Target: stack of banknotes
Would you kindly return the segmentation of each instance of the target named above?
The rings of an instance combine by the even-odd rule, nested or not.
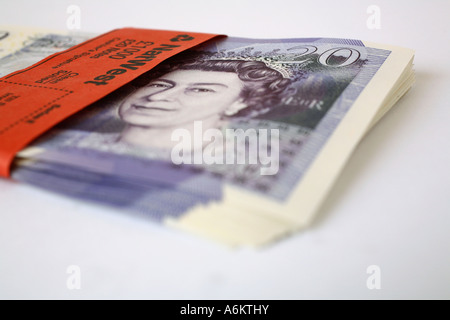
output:
[[[103,204],[124,212],[150,218],[154,221],[212,239],[231,246],[259,246],[268,244],[307,227],[313,218],[352,152],[366,133],[410,88],[414,81],[413,62],[414,52],[409,49],[351,39],[309,38],[287,39],[249,39],[229,37],[213,40],[173,57],[51,129],[18,154],[12,172],[12,179],[75,198]],[[94,35],[0,26],[0,77],[29,66],[54,53],[64,50],[89,39]]]

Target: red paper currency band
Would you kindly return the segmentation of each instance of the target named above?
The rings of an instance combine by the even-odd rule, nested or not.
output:
[[[8,95],[9,99],[3,99],[0,108],[0,176],[10,177],[11,166],[16,154],[39,136],[63,120],[105,96],[149,70],[167,58],[218,36],[213,34],[128,28],[111,31],[60,53],[52,55],[30,67],[13,73],[0,79],[0,97]]]

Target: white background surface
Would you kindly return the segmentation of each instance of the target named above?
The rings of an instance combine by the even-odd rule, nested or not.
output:
[[[319,213],[315,223],[311,228],[267,248],[230,250],[209,241],[128,216],[122,213],[69,199],[5,180],[0,180],[0,298],[7,299],[123,299],[133,298],[144,299],[450,299],[450,46],[449,1],[297,1],[194,0],[184,1],[94,1],[48,1],[0,0],[0,23],[66,29],[67,6],[74,4],[81,8],[81,31],[102,32],[125,26],[218,33],[234,36],[268,38],[311,37],[315,36],[353,38],[408,47],[416,50],[416,85],[360,144]],[[67,269],[71,264],[81,267],[81,290],[70,290],[66,287]],[[368,5],[378,5],[381,11],[381,30],[371,30],[366,26]],[[381,290],[369,290],[365,283],[370,275],[365,272],[370,265],[378,265],[381,271]]]

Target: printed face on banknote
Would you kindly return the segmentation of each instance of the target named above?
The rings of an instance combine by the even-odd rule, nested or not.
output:
[[[119,108],[118,115],[126,125],[118,141],[141,147],[167,149],[175,146],[173,137],[181,130],[185,130],[187,136],[191,136],[195,130],[195,122],[201,122],[202,130],[221,130],[227,127],[230,121],[236,117],[252,118],[273,108],[281,99],[282,94],[289,86],[290,80],[283,77],[280,72],[271,68],[261,61],[251,61],[242,59],[202,59],[199,55],[196,59],[185,61],[173,61],[161,65],[159,70],[142,77],[142,82],[136,86],[135,90],[124,99]],[[202,145],[200,141],[197,145]]]
[[[195,120],[216,122],[224,114],[230,114],[246,107],[241,96],[241,91],[244,85],[236,73],[228,72],[193,70],[176,70],[153,80],[147,85],[136,90],[123,102],[119,109],[120,118],[129,125],[149,128],[154,127],[178,127],[192,124]]]

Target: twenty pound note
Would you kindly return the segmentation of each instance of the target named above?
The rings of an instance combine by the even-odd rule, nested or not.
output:
[[[413,50],[346,39],[310,38],[288,39],[248,39],[228,37],[212,39],[175,55],[59,124],[17,154],[12,173],[14,179],[78,198],[110,205],[119,210],[143,215],[165,224],[214,239],[229,245],[264,245],[308,226],[353,150],[364,135],[412,85],[414,78],[412,68]],[[17,61],[39,56],[43,59],[55,44],[78,42],[82,38],[54,33],[43,35],[0,59],[0,74],[4,75],[14,71]],[[132,67],[139,67],[131,51],[126,56],[112,43],[106,46],[98,63],[107,60],[122,60],[104,75],[89,80],[86,92],[98,90]],[[43,81],[50,84],[65,75],[58,75]],[[0,104],[9,97],[0,97]]]

